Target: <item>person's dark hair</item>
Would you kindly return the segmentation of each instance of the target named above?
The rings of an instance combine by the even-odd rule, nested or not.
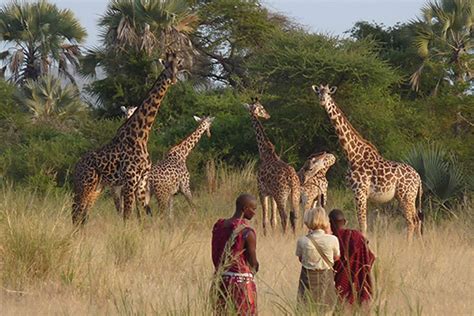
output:
[[[333,209],[329,214],[329,218],[331,222],[336,222],[345,219],[344,215],[342,210],[338,209]]]

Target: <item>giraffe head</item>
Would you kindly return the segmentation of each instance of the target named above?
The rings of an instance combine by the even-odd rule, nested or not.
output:
[[[175,84],[177,81],[177,75],[182,69],[182,60],[178,58],[176,54],[171,52],[167,52],[165,58],[166,59],[159,59],[159,60],[164,67],[165,69],[164,71],[166,76],[171,82],[171,84]]]
[[[269,119],[270,115],[259,101],[257,97],[251,99],[253,103],[249,104],[244,104],[244,106],[250,113],[256,117],[259,117],[265,119]]]
[[[335,164],[336,160],[335,156],[330,153],[323,152],[311,155],[305,163],[302,168],[302,180],[301,178],[303,184],[308,180],[313,177],[320,172],[326,172],[331,166]]]
[[[211,135],[210,129],[215,117],[202,117],[194,116],[194,119],[200,124],[200,128],[203,128],[206,132],[207,135],[210,139]]]
[[[127,119],[131,117],[137,108],[136,106],[130,107],[121,106],[121,108],[120,106],[121,111],[125,113]]]
[[[313,85],[312,88],[313,90],[318,96],[321,104],[324,105],[332,98],[331,96],[336,92],[337,88],[336,86],[329,87],[329,85],[322,85],[316,86],[318,85]]]

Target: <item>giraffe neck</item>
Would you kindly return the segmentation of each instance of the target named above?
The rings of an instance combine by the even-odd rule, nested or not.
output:
[[[168,153],[168,156],[172,155],[176,155],[180,158],[186,159],[189,154],[199,141],[206,130],[206,129],[203,124],[200,124],[196,130],[189,135],[183,140],[178,144],[172,147]]]
[[[125,137],[134,139],[137,141],[142,141],[147,142],[153,124],[162,101],[171,83],[167,69],[164,69],[149,92],[147,97],[128,120],[121,126],[117,134],[119,140],[125,139]]]
[[[273,145],[266,135],[262,125],[258,118],[253,114],[251,115],[252,124],[255,130],[257,142],[260,158],[263,160],[277,160],[278,158]]]
[[[352,165],[356,164],[362,158],[362,154],[366,152],[370,152],[374,155],[379,156],[377,149],[369,142],[362,137],[352,125],[344,114],[332,99],[322,104],[328,114],[332,124],[335,129],[342,147],[346,154],[347,158]]]

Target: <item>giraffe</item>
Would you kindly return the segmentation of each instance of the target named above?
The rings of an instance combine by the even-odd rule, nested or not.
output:
[[[321,152],[310,156],[303,166],[298,172],[298,176],[300,180],[301,190],[301,201],[305,212],[311,208],[315,208],[318,201],[319,201],[320,206],[325,207],[327,200],[327,195],[328,181],[326,177],[326,174],[329,169],[336,161],[335,156],[329,153]]]
[[[186,161],[189,154],[201,138],[205,132],[209,138],[211,136],[210,132],[210,128],[215,117],[201,117],[194,116],[194,118],[199,124],[195,131],[193,132],[182,141],[169,150],[164,159],[153,165],[149,177],[149,185],[150,191],[157,199],[160,211],[167,206],[170,218],[172,216],[173,200],[173,196],[180,191],[185,197],[194,212],[196,213],[196,207],[192,200],[192,193],[189,186],[190,180],[190,175],[186,165]],[[145,207],[149,213],[152,213],[148,203]]]
[[[123,201],[123,216],[124,220],[129,218],[136,194],[141,203],[146,204],[146,195],[147,177],[151,167],[151,163],[148,152],[147,143],[151,129],[162,101],[169,87],[177,82],[177,75],[181,62],[174,53],[166,53],[166,60],[161,60],[164,69],[149,92],[148,96],[127,121],[123,123],[112,140],[97,150],[91,151],[82,156],[76,165],[73,178],[74,190],[72,217],[73,224],[85,224],[88,217],[88,212],[104,186],[121,187],[121,194]],[[136,215],[140,215],[138,207]]]
[[[121,186],[116,186],[112,187],[112,193],[111,191],[113,198],[115,207],[118,214],[122,214],[123,212],[123,204],[121,196]],[[129,107],[121,106],[120,109],[125,115],[127,120],[131,117],[137,108],[136,106]],[[138,200],[138,196],[136,196],[135,199]]]
[[[348,181],[355,197],[359,225],[362,232],[366,235],[367,227],[366,213],[368,200],[380,203],[388,202],[394,198],[397,199],[402,210],[407,223],[407,234],[408,240],[412,240],[415,229],[420,236],[423,216],[421,209],[422,183],[419,174],[409,165],[384,159],[373,145],[362,137],[335,103],[332,97],[338,87],[318,86],[313,85],[312,88],[319,97],[320,104],[327,112],[331,122],[335,129],[342,147],[349,162]],[[416,205],[417,196],[419,201],[418,212]]]
[[[290,221],[293,232],[295,231],[295,225],[297,217],[297,209],[299,205],[300,193],[299,179],[294,168],[289,165],[285,162],[276,154],[274,146],[265,134],[264,130],[259,118],[267,119],[271,117],[256,97],[251,104],[244,104],[244,107],[249,111],[252,124],[255,131],[260,158],[260,162],[257,175],[257,184],[259,192],[259,196],[262,206],[263,221],[262,222],[264,234],[266,234],[268,219],[267,213],[269,201],[271,201],[271,225],[274,229],[277,219],[275,215],[277,209],[280,216],[283,232],[286,232],[288,216],[286,209],[286,204],[289,197],[290,199]]]

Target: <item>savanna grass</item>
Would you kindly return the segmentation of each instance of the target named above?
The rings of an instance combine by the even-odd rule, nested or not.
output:
[[[71,196],[66,193],[40,195],[30,191],[11,187],[2,187],[0,201],[0,299],[3,314],[62,314],[179,315],[207,315],[211,313],[209,294],[213,273],[210,252],[210,240],[212,225],[218,218],[231,215],[235,198],[241,192],[256,193],[254,166],[239,170],[218,165],[215,169],[211,189],[203,186],[194,191],[195,202],[199,207],[198,214],[192,214],[184,198],[176,198],[174,218],[169,218],[165,212],[150,218],[132,219],[126,223],[116,214],[110,195],[104,194],[91,211],[89,223],[80,231],[74,232],[70,220]],[[355,308],[339,311],[338,314],[356,315],[371,314],[425,315],[468,314],[474,309],[471,286],[474,282],[472,263],[474,259],[472,206],[468,204],[456,211],[458,219],[426,224],[423,242],[416,240],[409,246],[405,238],[405,224],[400,213],[391,213],[381,208],[377,212],[372,205],[369,212],[369,235],[370,245],[377,257],[374,269],[374,299],[369,311]],[[292,234],[282,235],[279,226],[264,237],[260,232],[260,217],[253,220],[258,234],[258,258],[261,266],[257,278],[259,311],[261,315],[291,315],[297,313],[296,294],[300,265],[294,254],[297,236]],[[356,225],[351,194],[344,190],[330,189],[329,194],[329,208],[340,207],[348,211],[351,227]],[[297,235],[303,235],[304,231],[299,225]]]

